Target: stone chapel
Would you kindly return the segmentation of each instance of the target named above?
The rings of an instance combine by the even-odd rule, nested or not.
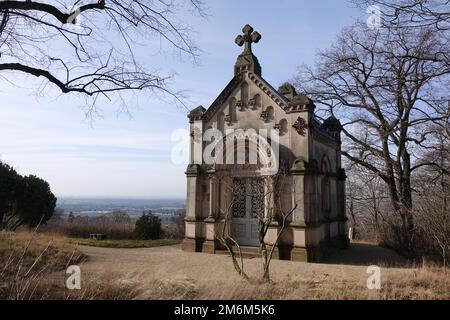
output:
[[[262,36],[247,24],[235,41],[237,45],[245,47],[234,65],[234,76],[207,110],[200,105],[188,114],[191,132],[190,161],[186,171],[187,180],[186,233],[182,246],[183,250],[211,253],[225,252],[215,237],[223,225],[224,213],[229,207],[232,212],[230,231],[231,235],[246,253],[257,252],[259,245],[257,226],[258,221],[253,214],[257,210],[264,212],[265,203],[262,199],[265,189],[264,180],[260,179],[262,172],[258,166],[231,163],[205,163],[202,154],[207,146],[204,142],[197,143],[206,129],[213,128],[223,132],[232,129],[275,131],[278,135],[278,166],[285,169],[287,182],[280,193],[281,207],[294,209],[280,238],[274,258],[313,262],[318,262],[330,249],[347,247],[345,201],[345,172],[341,165],[341,124],[336,118],[330,117],[322,121],[315,117],[315,103],[302,93],[297,93],[294,87],[287,82],[276,90],[262,76],[262,68],[252,49],[252,44],[258,43]],[[271,224],[265,240],[266,244],[273,244],[280,226],[275,219]],[[244,194],[243,190],[251,191]]]

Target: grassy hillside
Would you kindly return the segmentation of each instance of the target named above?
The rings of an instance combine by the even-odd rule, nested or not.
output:
[[[366,286],[367,274],[365,265],[339,264],[312,264],[274,260],[272,267],[272,283],[259,285],[256,281],[239,279],[228,256],[184,252],[177,246],[172,246],[176,242],[166,240],[141,242],[131,241],[96,241],[94,246],[77,247],[78,244],[90,245],[89,240],[71,239],[55,235],[41,234],[0,232],[0,299],[450,299],[450,276],[444,274],[442,268],[430,266],[416,266],[398,267],[382,264],[382,290],[368,290]],[[73,264],[80,265],[82,272],[82,290],[65,289],[66,267]],[[246,270],[252,277],[256,277],[261,267],[259,258],[245,259]],[[140,249],[136,246],[154,247],[150,249]],[[356,251],[348,251],[344,254],[351,256]],[[108,246],[110,248],[103,248],[96,245]]]

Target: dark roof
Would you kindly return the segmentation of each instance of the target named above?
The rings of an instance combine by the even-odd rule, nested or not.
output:
[[[325,119],[323,123],[323,127],[331,131],[340,131],[342,127],[342,126],[339,120],[333,116],[328,117],[330,118]]]

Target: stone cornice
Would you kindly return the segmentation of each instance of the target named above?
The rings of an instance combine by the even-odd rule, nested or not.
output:
[[[203,115],[206,110],[202,107],[204,106],[198,106],[198,107],[192,110],[188,115],[189,121],[190,119],[190,123],[192,123],[196,121],[202,120]]]
[[[189,164],[186,169],[185,173],[187,177],[197,177],[201,175],[202,174],[202,170],[201,165],[197,164]]]

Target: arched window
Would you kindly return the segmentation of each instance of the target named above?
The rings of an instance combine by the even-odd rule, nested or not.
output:
[[[211,152],[211,157],[215,157],[216,156],[215,147]],[[211,145],[215,145],[217,143],[213,137],[211,140]],[[204,141],[204,145],[203,149],[204,151],[207,144],[208,146],[208,142],[206,141]],[[213,129],[212,125],[208,126],[207,131]]]
[[[247,104],[249,99],[249,87],[247,83],[245,82],[243,82],[241,88],[241,102],[244,107],[248,105]]]
[[[236,130],[236,131],[224,137],[223,138],[223,143],[221,144],[223,149],[223,155],[224,163],[228,165],[259,165],[259,162],[263,156],[266,160],[267,156],[264,157],[263,151],[260,149],[259,140],[255,140],[255,136],[250,135],[242,130]]]
[[[253,100],[253,104],[252,109],[255,110],[259,109],[261,106],[262,102],[261,102],[262,100],[260,95],[259,94],[255,94],[257,95],[254,95]]]
[[[224,131],[224,124],[225,114],[222,112],[218,114],[217,119],[217,128],[223,135]]]
[[[270,122],[270,121],[274,120],[274,108],[272,106],[269,106],[261,113],[261,117],[264,122]]]
[[[236,110],[236,98],[232,97],[229,102],[229,114],[231,122],[235,122],[237,121]]]
[[[281,136],[285,135],[286,133],[287,135],[288,129],[288,123],[286,119],[281,119],[279,125],[280,125],[279,134]]]

